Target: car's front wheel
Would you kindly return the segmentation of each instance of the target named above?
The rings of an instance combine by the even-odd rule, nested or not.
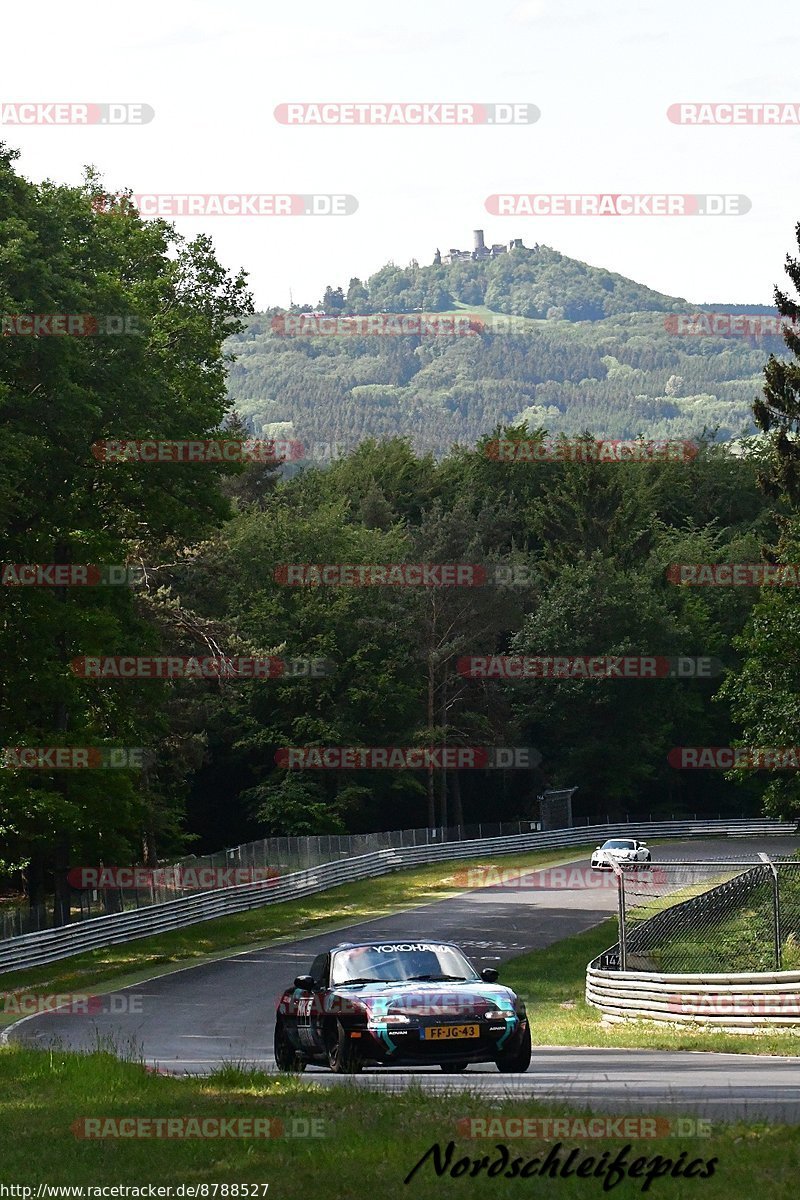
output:
[[[284,1022],[279,1016],[276,1020],[274,1036],[274,1054],[277,1070],[284,1072],[303,1072],[306,1067],[306,1062],[298,1056],[288,1037]]]
[[[357,1073],[362,1070],[363,1064],[358,1048],[349,1039],[341,1022],[337,1021],[334,1025],[329,1028],[327,1038],[327,1048],[328,1066],[334,1073]]]
[[[505,1073],[524,1073],[530,1065],[532,1050],[530,1027],[527,1025],[519,1047],[514,1051],[508,1054],[499,1053],[496,1060],[498,1070]]]

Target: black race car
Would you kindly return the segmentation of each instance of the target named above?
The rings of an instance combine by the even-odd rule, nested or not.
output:
[[[531,1058],[531,1036],[525,1006],[512,990],[496,983],[498,972],[490,967],[479,974],[457,946],[446,943],[412,940],[342,944],[315,958],[307,975],[298,976],[282,995],[277,1008],[274,1042],[275,1063],[280,1071],[303,1071],[308,1063],[330,1067],[334,1072],[357,1072],[365,1065],[402,1066],[439,1065],[443,1071],[458,1072],[475,1062],[494,1062],[502,1072],[526,1072]]]

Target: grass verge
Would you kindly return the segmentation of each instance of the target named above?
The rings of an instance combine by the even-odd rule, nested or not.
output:
[[[711,1126],[709,1137],[685,1136],[662,1118],[658,1138],[632,1139],[613,1134],[589,1140],[569,1135],[559,1144],[541,1137],[511,1138],[503,1132],[478,1139],[465,1136],[464,1118],[562,1117],[579,1112],[562,1105],[519,1099],[483,1099],[476,1094],[427,1095],[415,1088],[401,1093],[367,1092],[354,1087],[314,1088],[304,1081],[225,1070],[205,1078],[170,1078],[146,1073],[142,1066],[102,1053],[84,1056],[17,1049],[0,1051],[1,1181],[27,1186],[36,1198],[38,1184],[145,1187],[187,1185],[198,1189],[194,1196],[242,1197],[241,1184],[270,1185],[253,1193],[268,1200],[293,1200],[321,1194],[328,1200],[359,1200],[400,1194],[422,1200],[454,1194],[487,1197],[511,1195],[597,1197],[612,1189],[616,1198],[648,1194],[678,1200],[691,1194],[717,1200],[750,1194],[757,1187],[780,1199],[795,1197],[800,1129],[757,1125]],[[281,1123],[286,1131],[313,1129],[324,1137],[154,1139],[137,1136],[89,1139],[78,1136],[85,1118],[156,1118],[259,1118]],[[573,1149],[572,1169],[591,1156],[594,1171],[624,1148],[628,1165],[643,1158],[639,1178],[626,1178],[608,1190],[602,1178],[535,1176],[549,1152],[557,1156],[561,1169]],[[486,1176],[486,1168],[501,1160],[503,1144],[511,1161],[539,1159],[525,1179]],[[657,1155],[668,1171],[701,1160],[694,1173],[712,1171],[711,1177],[688,1181],[668,1175],[644,1187]],[[404,1180],[435,1143],[445,1157],[452,1141],[451,1167],[468,1157],[470,1164],[437,1176],[432,1154],[404,1185]],[[472,1165],[487,1155],[482,1174],[471,1177]]]

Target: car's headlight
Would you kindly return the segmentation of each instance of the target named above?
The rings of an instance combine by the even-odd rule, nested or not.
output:
[[[490,1020],[506,1019],[514,1017],[516,1013],[511,1009],[490,1009],[484,1014],[484,1018]]]
[[[411,1023],[410,1018],[402,1014],[372,1014],[370,1018],[370,1024],[406,1025]]]

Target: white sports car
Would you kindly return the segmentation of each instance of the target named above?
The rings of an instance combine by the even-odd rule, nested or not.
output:
[[[611,839],[596,848],[591,857],[591,868],[596,869],[611,869],[613,859],[623,863],[651,863],[651,854],[645,842],[632,839]]]

